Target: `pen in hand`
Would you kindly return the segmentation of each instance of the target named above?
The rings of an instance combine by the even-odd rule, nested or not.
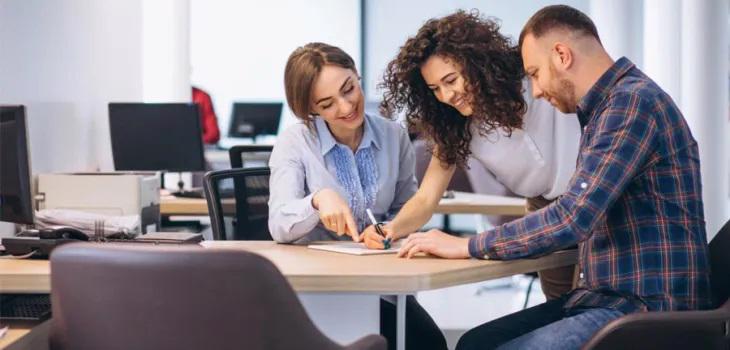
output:
[[[384,232],[383,232],[381,228],[381,224],[377,222],[371,210],[368,208],[366,212],[368,216],[375,228],[376,232],[380,235],[384,237],[383,241],[384,249],[390,249],[391,245],[391,239],[389,238],[385,238],[386,236]]]

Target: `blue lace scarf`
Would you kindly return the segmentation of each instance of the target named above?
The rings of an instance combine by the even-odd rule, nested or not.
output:
[[[340,184],[348,193],[348,202],[358,226],[358,231],[362,231],[369,223],[366,212],[366,208],[373,208],[377,196],[378,171],[373,152],[373,146],[360,149],[354,154],[350,149],[343,145],[337,143],[330,153],[335,166],[337,179]]]

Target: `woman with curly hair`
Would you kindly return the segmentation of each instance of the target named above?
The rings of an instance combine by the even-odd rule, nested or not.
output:
[[[432,149],[432,157],[419,189],[385,228],[388,236],[395,241],[417,230],[430,219],[457,166],[464,166],[470,156],[481,163],[497,180],[514,193],[528,198],[528,210],[536,210],[545,206],[565,191],[575,169],[580,135],[579,124],[575,115],[564,115],[544,100],[532,99],[522,66],[520,52],[499,30],[499,24],[494,20],[481,17],[478,12],[459,11],[446,17],[428,20],[401,48],[396,58],[388,64],[381,87],[386,90],[381,108],[387,113],[405,112],[408,123],[426,137]],[[572,289],[574,266],[540,271],[541,284],[548,299],[553,299]],[[382,238],[369,226],[362,235],[369,248],[382,248]]]

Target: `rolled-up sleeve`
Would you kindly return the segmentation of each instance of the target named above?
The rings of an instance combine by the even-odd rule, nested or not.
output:
[[[605,218],[605,213],[618,199],[637,173],[643,169],[652,150],[657,132],[656,122],[651,118],[655,114],[653,103],[632,94],[617,94],[597,119],[594,135],[581,151],[582,156],[567,192],[550,205],[519,219],[472,237],[469,242],[469,251],[472,257],[481,258],[487,255],[495,259],[511,259],[540,256],[588,239],[597,224]]]
[[[400,166],[398,174],[398,178],[395,189],[396,189],[394,199],[388,211],[388,220],[394,218],[406,202],[414,195],[418,188],[417,181],[415,175],[415,153],[411,142],[405,129],[400,128],[399,137],[399,162]]]
[[[306,194],[306,177],[303,156],[313,156],[308,154],[303,154],[301,144],[302,140],[289,133],[288,137],[280,137],[278,142],[273,151],[269,163],[271,170],[268,226],[273,239],[282,243],[289,243],[298,240],[314,229],[319,222],[319,217],[318,213],[311,204],[313,193]]]

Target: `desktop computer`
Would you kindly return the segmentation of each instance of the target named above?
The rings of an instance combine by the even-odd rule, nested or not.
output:
[[[20,224],[32,225],[34,221],[34,211],[32,201],[32,179],[30,169],[29,152],[25,111],[24,106],[0,106],[0,221],[10,222]]]
[[[277,135],[281,118],[283,103],[279,102],[261,102],[251,103],[235,102],[233,106],[228,133],[228,137],[235,138],[256,138],[257,136],[272,135]]]
[[[26,225],[32,225],[34,221],[34,210],[32,200],[32,180],[30,168],[29,153],[25,107],[21,105],[0,105],[0,221]],[[25,294],[21,295],[1,294],[0,299],[0,320],[43,320],[49,318],[51,309],[49,295]],[[15,238],[5,238],[1,243],[5,245]]]
[[[199,113],[197,105],[189,103],[109,103],[109,117],[113,157],[115,169],[119,171],[148,171],[193,172],[206,170]],[[190,193],[183,191],[184,182],[178,181],[179,192],[175,195],[202,197],[202,191]]]

